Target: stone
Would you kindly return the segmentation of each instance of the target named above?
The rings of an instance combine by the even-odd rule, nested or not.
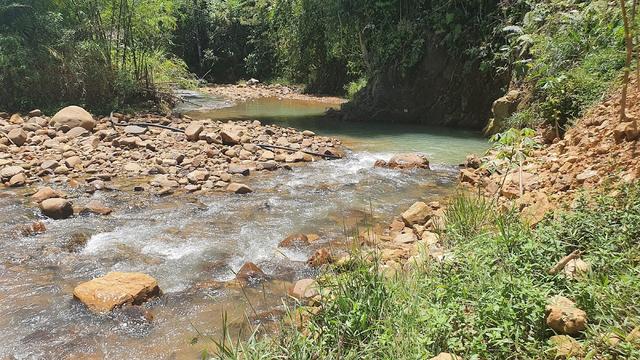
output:
[[[78,156],[72,156],[65,159],[65,165],[69,168],[73,169],[82,164],[82,159]]]
[[[77,106],[68,106],[57,112],[51,119],[51,123],[56,129],[69,130],[76,127],[81,127],[91,132],[96,125],[96,122],[91,115],[91,114],[82,108]]]
[[[195,170],[187,174],[187,178],[190,183],[192,184],[196,184],[201,183],[205,181],[209,178],[209,172],[205,170]]]
[[[250,169],[246,166],[238,164],[230,164],[228,167],[227,172],[230,174],[240,175],[247,176],[250,174]]]
[[[472,154],[467,156],[465,161],[463,165],[466,168],[474,169],[478,169],[482,166],[482,161],[477,155],[473,154]]]
[[[319,295],[319,290],[317,282],[313,279],[309,278],[298,280],[289,290],[289,294],[294,297],[300,300],[304,300],[311,299]]]
[[[231,192],[232,192],[236,194],[247,194],[253,192],[253,189],[248,186],[244,184],[238,183],[230,183],[227,187],[226,191]]]
[[[4,180],[7,180],[20,173],[24,173],[24,168],[23,168],[19,166],[6,166],[0,170],[0,178]]]
[[[53,219],[64,219],[69,217],[73,215],[73,208],[72,204],[69,200],[61,198],[48,198],[50,199],[43,200],[40,204],[40,209],[44,215]]]
[[[304,130],[302,133],[303,136],[308,137],[312,137],[316,135],[313,131],[308,130]]]
[[[252,285],[263,281],[267,279],[267,275],[255,264],[251,262],[247,262],[240,268],[236,275],[235,279],[243,285]]]
[[[426,157],[420,154],[410,153],[404,154],[398,154],[393,156],[386,165],[386,167],[394,169],[417,169],[415,168],[429,169],[429,162]]]
[[[128,172],[138,173],[142,171],[142,166],[135,162],[129,162],[124,165],[123,169]]]
[[[598,172],[593,170],[586,170],[581,173],[577,175],[576,175],[575,179],[579,182],[581,183],[587,180],[598,176]]]
[[[313,157],[310,155],[301,151],[298,151],[294,153],[287,156],[286,157],[285,161],[288,163],[305,162],[309,162],[313,161]]]
[[[417,238],[413,231],[402,233],[401,233],[394,237],[393,242],[395,243],[402,244],[406,244],[413,243],[417,241]]]
[[[82,127],[78,126],[71,129],[67,132],[66,132],[65,136],[69,138],[75,138],[88,135],[89,131],[86,129]]]
[[[111,272],[103,276],[80,284],[73,290],[73,296],[87,306],[90,310],[100,313],[108,312],[119,306],[126,305],[139,305],[150,299],[162,295],[156,279],[146,274],[130,272]]]
[[[582,348],[579,342],[573,338],[569,336],[565,335],[554,335],[549,340],[551,344],[553,344],[555,352],[556,352],[555,357],[557,359],[568,359],[581,358],[583,354]]]
[[[547,325],[558,334],[575,335],[585,330],[587,323],[587,316],[584,311],[576,307],[574,302],[562,296],[554,296],[550,301],[545,310],[546,316],[545,320]]]
[[[39,117],[43,115],[42,111],[39,109],[35,109],[30,111],[26,114],[31,118],[34,117]]]
[[[10,124],[19,125],[23,124],[24,122],[23,118],[19,115],[21,114],[15,113],[17,114],[14,114],[10,117],[9,122]]]
[[[31,200],[37,203],[40,203],[45,200],[52,198],[57,198],[61,197],[61,194],[49,187],[43,187],[37,190],[37,192],[31,196]]]
[[[433,214],[433,210],[426,203],[422,202],[415,202],[407,211],[403,212],[401,216],[406,225],[411,226],[415,224],[425,224]]]
[[[220,136],[224,145],[235,145],[240,144],[240,137],[236,132],[230,131],[220,131]]]
[[[187,138],[188,141],[190,141],[194,142],[199,140],[199,136],[205,128],[200,124],[198,123],[190,123],[185,130],[185,134]]]
[[[629,122],[623,122],[616,126],[613,132],[613,136],[616,143],[620,143],[625,140],[630,141],[636,140],[640,134],[640,126],[636,127],[633,121]]]
[[[81,215],[89,214],[104,215],[108,215],[112,213],[112,209],[105,206],[104,204],[97,200],[91,200],[84,206],[80,212]]]
[[[266,150],[261,154],[261,155],[259,159],[261,161],[275,160],[275,155],[273,152]]]
[[[15,175],[9,179],[9,186],[12,187],[17,187],[24,186],[26,183],[27,179],[23,172]]]
[[[124,127],[124,132],[129,135],[134,136],[145,134],[148,130],[148,127],[144,127],[135,125],[129,125]]]
[[[330,250],[326,248],[323,248],[318,250],[307,260],[307,264],[312,267],[319,267],[323,265],[333,263],[333,258]]]
[[[563,271],[566,276],[571,279],[577,279],[584,278],[591,270],[590,264],[578,258],[579,259],[573,259],[568,262],[564,267]]]
[[[297,234],[292,234],[288,236],[278,244],[279,247],[288,248],[295,247],[308,246],[309,242],[308,238],[305,234],[299,233],[295,233]]]
[[[27,140],[28,136],[26,132],[21,128],[18,128],[11,130],[7,135],[12,142],[17,146],[22,146]]]

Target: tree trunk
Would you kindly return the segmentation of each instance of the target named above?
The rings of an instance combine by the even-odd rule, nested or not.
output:
[[[632,40],[631,31],[629,23],[629,19],[627,14],[625,0],[620,0],[620,3],[623,20],[624,28],[625,39],[626,49],[626,60],[623,78],[623,85],[621,97],[620,102],[620,118],[622,121],[626,120],[626,106],[627,94],[629,79],[630,68],[632,57]]]

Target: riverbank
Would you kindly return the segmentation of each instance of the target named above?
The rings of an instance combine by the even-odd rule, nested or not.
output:
[[[240,358],[289,357],[306,352],[329,358],[429,358],[441,360],[474,358],[501,359],[516,355],[520,358],[635,358],[640,356],[640,311],[633,306],[639,272],[637,236],[640,230],[640,189],[638,182],[640,168],[637,158],[639,133],[634,122],[640,112],[637,101],[633,100],[624,121],[619,118],[618,93],[594,107],[569,130],[563,139],[554,139],[542,131],[532,139],[524,131],[483,157],[469,156],[461,172],[462,193],[440,203],[416,202],[388,225],[375,225],[358,233],[358,247],[349,260],[335,265],[329,275],[314,282],[299,283],[298,295],[303,306],[289,316],[298,328],[287,328],[274,340],[255,340],[240,348],[229,347]],[[505,155],[520,152],[524,159],[507,159]],[[388,341],[389,337],[402,338],[402,342]],[[629,95],[637,100],[639,93]]]
[[[0,126],[4,135],[0,140],[3,154],[0,160],[0,176],[6,187],[19,187],[34,184],[82,182],[89,192],[112,186],[105,182],[119,179],[141,179],[135,191],[149,191],[161,196],[179,190],[188,192],[225,191],[244,193],[253,191],[241,182],[244,177],[256,172],[291,168],[292,164],[342,157],[343,151],[339,140],[320,136],[310,131],[298,131],[294,129],[262,124],[258,121],[221,122],[208,119],[193,121],[187,116],[159,116],[151,114],[131,115],[114,114],[112,118],[96,119],[80,107],[67,107],[50,118],[36,110],[25,116],[4,114],[0,119]]]
[[[322,96],[306,94],[302,92],[302,87],[281,85],[279,84],[266,84],[256,83],[254,84],[220,84],[210,85],[200,88],[199,91],[215,97],[228,99],[235,103],[264,98],[271,98],[295,100],[308,101],[322,103],[326,104],[338,110],[341,105],[348,101],[343,98],[332,96]]]

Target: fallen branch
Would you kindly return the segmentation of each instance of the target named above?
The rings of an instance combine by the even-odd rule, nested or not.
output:
[[[556,274],[566,266],[570,261],[578,258],[581,256],[581,252],[579,250],[575,250],[570,254],[562,258],[561,260],[548,270],[549,275],[554,275]]]
[[[257,144],[257,146],[267,149],[271,149],[271,148],[284,150],[287,151],[292,152],[296,152],[300,151],[307,154],[315,156],[333,159],[341,159],[341,157],[339,156],[334,155],[330,154],[325,154],[317,153],[309,151],[301,150],[297,149],[289,148],[282,146],[271,145],[265,144]]]
[[[168,126],[158,124],[148,123],[119,123],[113,120],[113,112],[111,112],[109,119],[113,129],[116,130],[115,126],[125,127],[128,126],[151,127],[155,127],[173,131],[176,132],[184,133],[184,130]]]
[[[8,135],[4,132],[0,131],[0,135],[2,135],[7,138],[12,145],[16,145]]]

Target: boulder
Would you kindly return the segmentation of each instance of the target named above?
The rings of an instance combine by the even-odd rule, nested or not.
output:
[[[129,125],[123,128],[126,135],[136,136],[141,135],[147,132],[149,128],[140,126],[134,125]]]
[[[555,296],[550,301],[545,310],[546,316],[546,324],[558,334],[575,335],[585,330],[587,323],[587,316],[584,311],[576,307],[574,302],[562,296]]]
[[[289,248],[292,247],[296,247],[307,246],[309,245],[309,241],[306,235],[301,233],[296,233],[298,234],[293,234],[288,236],[283,240],[279,243],[279,247]]]
[[[0,179],[5,180],[7,180],[20,173],[21,173],[25,172],[23,168],[19,166],[6,166],[0,170]]]
[[[247,262],[240,268],[236,275],[235,279],[243,285],[251,285],[263,281],[267,279],[267,275],[255,264],[251,262]]]
[[[57,112],[51,119],[51,123],[56,129],[60,129],[66,131],[76,127],[81,127],[89,131],[93,130],[96,125],[96,122],[91,115],[91,114],[82,108],[77,106],[68,106]]]
[[[78,126],[73,128],[66,132],[65,136],[72,139],[75,138],[88,135],[89,131],[86,129],[82,127]]]
[[[583,353],[582,348],[580,343],[573,338],[569,336],[565,335],[554,335],[549,340],[551,344],[553,344],[556,353],[555,354],[555,359],[567,359],[582,358]]]
[[[56,191],[49,187],[43,187],[37,190],[37,192],[31,196],[31,200],[37,203],[40,203],[45,200],[52,198],[58,198],[62,196]]]
[[[298,299],[303,300],[310,299],[318,295],[319,295],[319,291],[317,282],[313,279],[307,278],[309,279],[302,279],[297,281],[289,290],[289,294],[294,297]]]
[[[394,169],[417,169],[415,168],[429,169],[429,162],[426,157],[420,154],[410,153],[400,154],[394,156],[387,162],[382,161],[376,162],[376,166],[381,167],[386,167]]]
[[[288,163],[305,162],[309,162],[313,161],[313,157],[310,155],[301,151],[298,151],[294,153],[286,156],[285,161]]]
[[[190,123],[185,130],[185,134],[187,138],[188,141],[197,141],[199,140],[199,136],[205,128],[200,124],[198,123]]]
[[[23,118],[17,112],[10,117],[9,122],[10,124],[19,125],[23,124],[24,122]]]
[[[313,131],[308,130],[304,130],[302,133],[303,136],[308,137],[312,137],[316,135]]]
[[[152,298],[160,295],[161,291],[156,280],[147,274],[139,273],[111,272],[103,276],[80,284],[73,290],[73,296],[87,306],[90,310],[101,313],[110,311],[117,307],[127,304],[138,305]]]
[[[7,135],[12,142],[17,146],[21,146],[26,142],[28,137],[26,132],[21,128],[18,128],[11,130]]]
[[[64,219],[69,217],[73,215],[73,208],[72,204],[69,200],[61,198],[50,198],[45,200],[40,203],[40,209],[44,215],[53,219]]]
[[[12,187],[17,187],[24,186],[26,183],[27,179],[23,172],[15,175],[9,179],[9,186]]]
[[[584,278],[591,270],[590,264],[578,258],[579,259],[573,259],[568,262],[564,267],[563,271],[566,276],[571,279],[577,279]]]
[[[326,248],[323,248],[318,250],[307,260],[307,264],[312,267],[319,267],[323,265],[333,263],[333,258],[330,250]]]
[[[640,135],[640,124],[636,128],[636,124],[632,121],[633,122],[623,122],[616,126],[613,132],[613,136],[616,143],[620,143],[625,140],[630,141],[636,140]]]
[[[425,224],[433,214],[433,210],[426,203],[422,202],[415,202],[407,211],[403,212],[401,216],[406,225],[411,226],[415,224]]]
[[[104,215],[108,215],[112,213],[112,209],[104,205],[104,204],[97,200],[91,200],[81,209],[80,214],[82,215],[89,214]]]
[[[240,137],[236,132],[230,131],[220,131],[220,136],[224,145],[235,145],[240,144]]]
[[[235,174],[240,175],[247,176],[251,173],[249,167],[243,165],[237,164],[230,164],[228,167],[227,172],[230,174]]]
[[[245,194],[253,192],[253,189],[248,186],[244,184],[238,183],[230,183],[227,187],[226,191],[231,192],[232,192],[236,194]]]

